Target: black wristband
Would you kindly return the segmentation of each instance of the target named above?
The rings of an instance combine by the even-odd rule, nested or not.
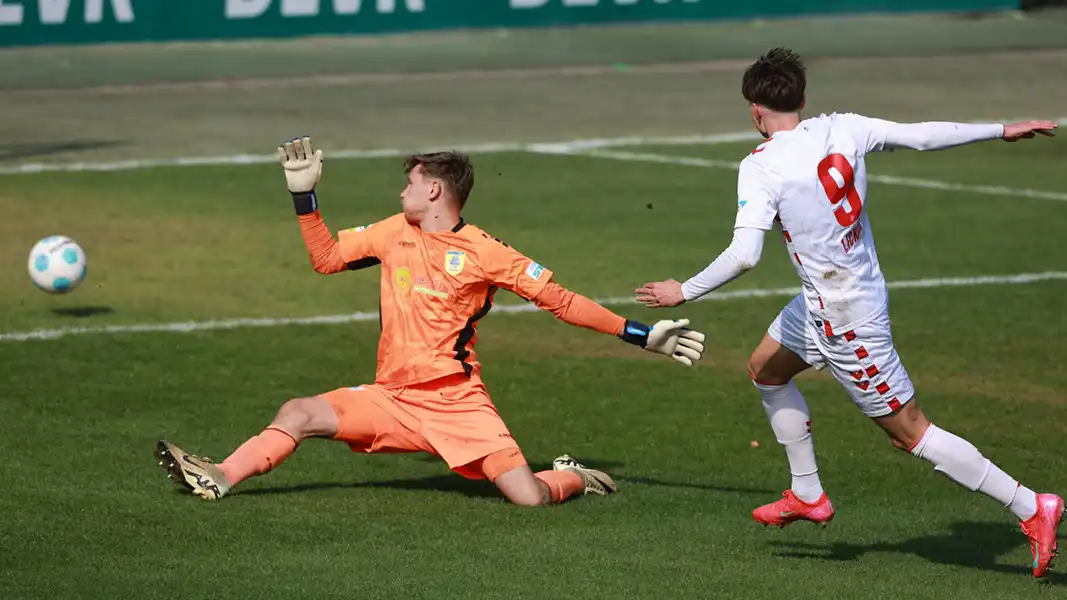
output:
[[[317,199],[314,190],[304,193],[292,193],[295,210],[297,215],[304,215],[312,213],[317,210]]]
[[[618,336],[624,341],[642,347],[646,346],[650,329],[648,326],[636,321],[626,320],[622,333]]]

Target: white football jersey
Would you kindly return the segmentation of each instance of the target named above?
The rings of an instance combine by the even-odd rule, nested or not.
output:
[[[778,220],[794,267],[802,282],[805,305],[828,335],[840,335],[877,316],[888,304],[888,290],[879,263],[865,206],[867,199],[866,153],[884,148],[887,122],[855,115],[837,113],[804,120],[794,130],[777,132],[741,162],[738,180],[738,210],[736,226],[770,230]]]

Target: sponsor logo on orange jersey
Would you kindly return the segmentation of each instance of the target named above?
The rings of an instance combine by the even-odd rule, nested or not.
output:
[[[539,280],[542,275],[544,270],[543,266],[535,262],[531,261],[531,262],[526,270],[526,275],[531,278],[535,280]]]
[[[448,291],[451,289],[445,285],[444,281],[437,279],[431,280],[422,276],[415,276],[413,280],[414,284],[414,291],[446,299],[449,297]]]

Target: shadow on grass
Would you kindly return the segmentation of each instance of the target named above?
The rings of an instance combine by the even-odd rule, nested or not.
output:
[[[470,480],[454,474],[446,474],[434,476],[378,481],[343,483],[339,482],[329,483],[313,483],[284,487],[259,488],[235,491],[234,496],[251,496],[310,492],[328,490],[378,488],[398,490],[452,492],[478,498],[504,498],[494,486],[486,481]]]
[[[312,483],[286,487],[269,487],[235,491],[234,496],[249,496],[309,492],[326,490],[375,488],[414,491],[430,491],[458,493],[475,498],[497,498],[504,500],[502,495],[493,484],[485,480],[472,480],[454,473],[438,475],[388,480],[353,482]],[[623,465],[622,463],[607,461],[595,461],[596,465],[606,470]],[[534,463],[529,466],[536,472],[551,469],[551,465]],[[428,457],[432,460],[439,461],[436,457]]]
[[[49,156],[66,152],[74,152],[126,146],[128,142],[116,140],[72,140],[63,142],[43,143],[22,143],[10,146],[0,146],[0,162],[39,157]]]
[[[644,477],[636,477],[621,476],[614,478],[618,481],[654,486],[677,488],[687,488],[733,494],[745,494],[775,496],[780,495],[780,490],[765,488],[742,487],[727,485],[721,485],[713,483],[676,482]]]
[[[1027,543],[1026,539],[1017,526],[1013,525],[984,522],[957,522],[950,526],[951,532],[914,538],[900,542],[879,542],[871,544],[833,543],[828,545],[777,541],[770,544],[778,549],[777,556],[832,561],[853,561],[868,553],[886,553],[911,554],[937,564],[966,567],[1002,573],[1031,576],[1031,567],[1023,565],[1005,565],[998,562],[997,558]],[[1044,577],[1042,581],[1049,585],[1067,586],[1067,574],[1052,572]]]
[[[245,495],[249,496],[309,492],[328,490],[376,488],[415,491],[432,491],[457,493],[476,498],[503,498],[499,491],[488,481],[466,479],[456,473],[388,480],[352,482],[309,483],[286,487],[269,487],[235,491],[234,495]],[[674,488],[688,488],[723,493],[773,495],[777,490],[733,486],[708,483],[676,482],[644,477],[614,476],[624,492],[627,483]],[[590,461],[590,465],[594,464],[609,473],[623,464],[611,461]],[[552,469],[551,465],[534,463],[530,465],[534,472]]]
[[[115,312],[111,307],[105,306],[76,306],[78,307],[57,308],[50,309],[52,313],[58,316],[81,318],[85,318],[98,315],[111,314]]]

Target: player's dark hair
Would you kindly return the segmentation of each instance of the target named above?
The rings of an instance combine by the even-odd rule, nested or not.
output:
[[[787,48],[774,48],[755,61],[744,73],[742,84],[742,94],[748,102],[761,105],[778,112],[788,113],[800,111],[804,104],[806,84],[805,67],[799,55]]]
[[[417,166],[421,166],[423,176],[440,179],[463,207],[474,185],[474,170],[469,158],[466,154],[456,151],[449,151],[426,154],[416,154],[409,157],[405,160],[404,167],[405,173],[409,173]]]

